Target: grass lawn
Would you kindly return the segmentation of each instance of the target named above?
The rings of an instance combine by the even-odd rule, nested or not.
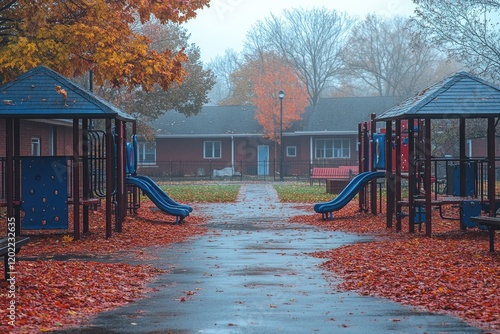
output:
[[[332,200],[336,195],[334,194],[327,194],[325,185],[321,186],[311,186],[306,183],[290,183],[286,182],[288,183],[276,184],[275,183],[274,187],[278,193],[281,202],[304,203],[312,203],[328,201]]]
[[[212,183],[200,184],[196,184],[161,184],[162,189],[171,197],[175,200],[181,203],[208,203],[235,202],[241,184],[210,184]],[[274,187],[278,193],[281,202],[302,203],[313,203],[332,200],[336,195],[332,194],[327,194],[325,186],[311,186],[307,183],[289,182],[275,184]]]
[[[162,184],[161,187],[171,198],[180,203],[214,203],[235,202],[241,184]]]

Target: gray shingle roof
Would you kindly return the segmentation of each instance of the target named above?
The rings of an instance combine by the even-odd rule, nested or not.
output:
[[[257,135],[261,136],[263,132],[262,127],[254,117],[256,106],[206,106],[195,116],[189,117],[172,110],[167,112],[152,124],[158,137],[176,137],[246,135]],[[285,132],[334,132],[357,131],[357,123],[369,120],[371,113],[379,114],[395,105],[398,101],[392,97],[354,97],[350,98],[329,98],[321,99],[315,107],[308,107],[301,119]]]
[[[347,131],[357,131],[358,123],[370,120],[371,114],[374,113],[378,115],[392,107],[400,101],[393,97],[349,97],[347,98],[335,98],[321,99],[315,107],[311,107],[308,113],[303,131],[332,131],[336,132]]]
[[[165,136],[186,136],[190,137],[198,135],[210,136],[217,135],[234,135],[241,134],[256,135],[262,133],[262,128],[258,122],[254,119],[255,110],[255,106],[204,106],[200,112],[194,116],[188,117],[174,110],[169,110],[157,120],[152,125],[158,137]]]
[[[117,117],[131,122],[133,118],[108,102],[94,95],[82,87],[69,80],[52,70],[44,66],[38,66],[18,77],[13,81],[0,87],[1,100],[0,107],[0,118],[7,117],[30,118],[41,118],[45,119],[56,118],[60,119],[63,118],[83,117],[96,118],[112,118]],[[56,91],[55,86],[59,86],[66,91],[67,95],[66,105],[61,94]]]
[[[500,87],[496,86],[470,74],[465,72],[460,72],[435,84],[377,117],[377,120],[386,120],[406,118],[410,117],[421,118],[429,117],[434,118],[476,118],[492,116],[500,114]]]

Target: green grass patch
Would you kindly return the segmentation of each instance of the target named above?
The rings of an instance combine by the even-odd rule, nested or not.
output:
[[[311,186],[306,184],[290,183],[286,183],[282,184],[275,184],[274,186],[279,196],[281,202],[306,203],[312,203],[328,201],[332,200],[336,195],[332,194],[326,194],[326,186]]]
[[[203,185],[183,184],[181,185],[177,184],[175,185],[162,185],[161,187],[171,198],[180,203],[188,202],[210,203],[235,202],[240,186],[241,185],[223,185],[209,184]]]

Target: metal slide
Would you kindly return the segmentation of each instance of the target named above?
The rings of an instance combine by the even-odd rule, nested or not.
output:
[[[365,172],[361,173],[351,180],[351,181],[342,191],[337,197],[332,200],[328,202],[323,202],[315,204],[314,207],[315,212],[323,214],[330,214],[334,211],[338,211],[351,201],[353,197],[371,181],[374,179],[381,178],[385,177],[385,171],[379,171],[377,172]]]
[[[193,209],[187,205],[179,204],[174,201],[152,180],[146,177],[142,176],[127,176],[126,179],[126,183],[136,186],[144,192],[160,210],[177,218],[176,221],[178,223],[188,216]]]

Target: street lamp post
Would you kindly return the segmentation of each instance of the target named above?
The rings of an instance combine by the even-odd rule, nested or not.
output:
[[[284,158],[283,143],[283,100],[285,96],[285,94],[283,90],[278,91],[278,96],[280,100],[280,181],[283,181]]]

